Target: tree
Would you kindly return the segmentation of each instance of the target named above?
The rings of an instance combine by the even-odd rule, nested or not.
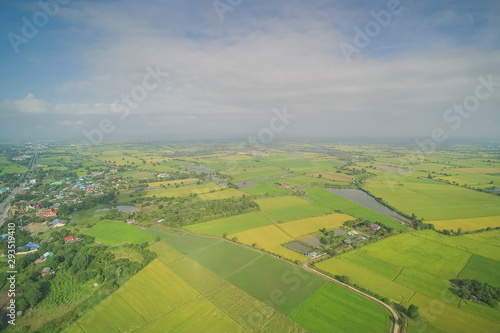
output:
[[[410,304],[410,306],[408,308],[408,315],[411,319],[415,319],[419,317],[419,311],[418,306],[414,305],[415,304]]]

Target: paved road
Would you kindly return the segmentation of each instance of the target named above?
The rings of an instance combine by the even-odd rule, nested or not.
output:
[[[10,209],[10,202],[14,196],[21,192],[24,186],[24,182],[28,181],[36,163],[38,156],[38,150],[36,150],[32,158],[28,167],[28,171],[25,174],[21,183],[18,187],[14,188],[8,196],[0,205],[0,227],[2,226],[8,213]]]

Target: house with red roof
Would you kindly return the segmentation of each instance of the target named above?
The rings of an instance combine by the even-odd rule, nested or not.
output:
[[[58,212],[57,209],[55,209],[51,208],[51,209],[46,210],[38,217],[41,218],[56,217]]]

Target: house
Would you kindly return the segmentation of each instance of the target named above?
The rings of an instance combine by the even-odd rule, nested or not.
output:
[[[353,242],[351,238],[346,238],[348,239],[344,239],[343,242],[347,244],[351,244]]]
[[[55,217],[57,216],[57,210],[52,208],[50,209],[46,210],[38,217],[42,218]]]
[[[350,231],[346,233],[350,236],[354,236],[360,234],[358,232],[354,231]]]
[[[47,267],[43,268],[40,274],[43,276],[50,274],[52,274],[52,271],[50,267]]]
[[[50,256],[54,255],[54,253],[52,252],[47,252],[43,254],[40,258],[44,261]]]
[[[68,236],[64,238],[65,245],[66,244],[71,243],[76,241],[76,238],[73,236]]]
[[[52,221],[52,223],[53,227],[58,228],[56,227],[61,227],[65,225],[66,225],[66,221],[64,220],[58,219],[56,219]]]
[[[309,253],[308,252],[307,257],[310,259],[315,259],[323,256],[327,254],[326,253],[318,254],[318,253],[314,251]]]
[[[167,173],[161,173],[157,175],[157,178],[164,178],[169,177],[169,174]]]
[[[23,246],[26,247],[30,250],[29,251],[37,250],[39,247],[39,245],[32,242],[30,242]]]
[[[378,224],[371,224],[370,228],[371,226],[371,230],[372,229],[375,231],[377,231],[381,229],[381,226]]]
[[[49,243],[51,242],[53,238],[52,237],[48,237],[43,239],[39,242],[44,243]]]
[[[2,240],[8,238],[9,235],[11,235],[7,233],[5,234],[0,235],[0,240]]]

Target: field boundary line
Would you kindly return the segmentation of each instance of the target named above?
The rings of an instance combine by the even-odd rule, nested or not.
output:
[[[469,264],[472,258],[475,254],[474,253],[470,253],[469,251],[470,256],[467,262],[464,266],[456,276],[457,280],[458,278],[463,271]]]
[[[249,262],[232,273],[227,276],[224,277],[224,279],[228,278],[240,271],[246,267],[250,265],[256,261],[256,260],[260,259],[263,255],[261,253],[261,255],[254,259]]]
[[[261,210],[262,214],[272,222],[276,227],[287,235],[291,237],[292,239],[296,240],[296,238],[290,234],[281,227],[278,225],[281,223],[278,223],[273,219],[265,213],[263,212],[265,211]],[[284,222],[282,223],[287,223],[285,222]]]
[[[408,268],[404,266],[403,266],[399,273],[398,273],[394,279],[392,279],[392,283],[393,282],[397,283],[395,281],[401,274],[405,268]]]
[[[301,306],[308,300],[318,293],[321,289],[325,288],[325,287],[329,281],[324,281],[324,283],[316,290],[310,295],[302,302],[296,306],[296,307],[292,309],[289,315],[285,315],[288,317],[291,316],[293,312]]]
[[[195,255],[202,251],[206,250],[210,248],[218,245],[222,243],[220,242],[215,244],[209,245],[194,252],[186,256],[190,257],[191,255]]]
[[[134,307],[125,300],[120,294],[116,293],[115,297],[116,296],[118,296],[122,301],[133,309],[148,325],[150,323],[134,308],[136,307]],[[145,324],[143,327],[146,326]]]
[[[78,327],[84,332],[86,333],[88,332],[84,329],[83,328],[80,324],[78,320],[75,322]]]

